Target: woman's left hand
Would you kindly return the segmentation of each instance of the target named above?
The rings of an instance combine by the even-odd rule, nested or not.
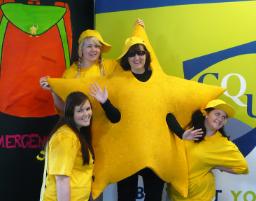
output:
[[[89,89],[90,91],[90,95],[93,97],[102,104],[106,102],[108,98],[108,92],[105,86],[103,90],[102,90],[100,86],[96,83],[94,83],[90,85]]]

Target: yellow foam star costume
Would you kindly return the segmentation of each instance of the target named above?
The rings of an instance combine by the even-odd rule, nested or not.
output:
[[[185,196],[187,195],[188,181],[188,171],[183,142],[174,135],[170,133],[165,119],[168,112],[172,112],[183,125],[189,122],[191,113],[204,105],[210,100],[215,98],[223,92],[222,88],[214,86],[205,85],[175,77],[166,75],[162,71],[155,54],[147,38],[144,28],[137,24],[133,35],[143,38],[145,44],[151,55],[152,61],[151,63],[152,75],[147,82],[141,82],[136,79],[130,71],[116,70],[112,77],[96,79],[101,86],[106,86],[108,90],[110,100],[120,111],[122,116],[120,122],[116,124],[111,124],[105,116],[101,106],[92,99],[94,117],[93,128],[93,142],[96,156],[94,173],[95,177],[92,190],[94,199],[100,194],[108,184],[117,182],[133,174],[146,167],[150,168],[161,178],[172,185],[179,192]],[[94,79],[48,79],[49,83],[55,92],[65,99],[68,94],[72,91],[83,91],[88,94],[88,85]]]

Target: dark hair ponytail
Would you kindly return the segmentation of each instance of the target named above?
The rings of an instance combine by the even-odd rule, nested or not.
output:
[[[206,134],[206,129],[204,123],[205,117],[203,113],[202,114],[201,110],[197,110],[192,114],[191,121],[188,125],[188,127],[194,127],[194,129],[202,129],[203,133],[201,137],[200,137],[196,140],[194,141],[197,142],[201,142],[204,138]]]

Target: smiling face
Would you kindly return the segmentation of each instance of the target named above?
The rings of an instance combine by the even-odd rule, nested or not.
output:
[[[131,71],[138,74],[144,73],[145,69],[146,57],[146,52],[143,46],[144,45],[137,45],[139,46],[135,49],[133,48],[129,50],[127,54],[128,56],[128,61],[131,68]]]
[[[92,110],[90,102],[87,99],[84,103],[78,106],[75,106],[74,111],[74,121],[78,129],[80,129],[82,127],[89,126],[91,121],[92,114]]]
[[[102,46],[98,40],[97,39],[93,37],[88,37],[90,38],[86,38],[83,43],[81,49],[81,54],[83,55],[80,55],[83,61],[86,61],[88,63],[92,63],[90,64],[97,62],[99,60],[101,52],[101,48]]]
[[[224,126],[227,121],[227,115],[223,110],[215,109],[214,109],[207,114],[205,118],[205,126],[207,130],[207,131],[214,132],[215,132]]]

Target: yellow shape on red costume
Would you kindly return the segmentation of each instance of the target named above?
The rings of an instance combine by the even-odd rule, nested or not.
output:
[[[166,114],[171,111],[182,125],[186,125],[189,121],[193,111],[206,105],[208,101],[214,99],[220,95],[223,91],[221,87],[207,85],[167,75],[163,73],[150,44],[146,45],[152,57],[152,75],[147,82],[141,82],[136,79],[130,71],[127,72],[117,69],[111,77],[105,78],[98,78],[97,81],[102,87],[106,86],[109,93],[109,98],[113,104],[120,110],[122,116],[120,122],[113,124],[105,117],[104,112],[99,103],[92,99],[93,109],[93,143],[96,155],[94,172],[95,178],[93,185],[93,198],[97,197],[104,189],[108,184],[117,182],[133,174],[146,167],[150,168],[161,178],[172,185],[179,192],[185,196],[187,195],[188,181],[188,171],[185,153],[184,144],[180,139],[170,132],[166,123]],[[88,94],[88,86],[96,79],[55,79],[53,78],[48,80],[54,91],[64,99],[71,91],[82,91]],[[141,28],[141,38],[146,36]]]

